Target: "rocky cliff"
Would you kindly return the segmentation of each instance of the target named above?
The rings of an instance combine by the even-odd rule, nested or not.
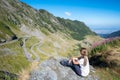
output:
[[[68,59],[61,57],[63,58],[59,57],[53,57],[49,58],[49,59],[45,61],[40,64],[39,65],[38,69],[37,69],[33,71],[32,71],[30,75],[31,75],[30,80],[100,80],[98,76],[95,72],[95,70],[91,65],[90,68],[90,73],[87,77],[83,77],[79,76],[69,67],[62,66],[60,63],[61,60],[68,60]]]

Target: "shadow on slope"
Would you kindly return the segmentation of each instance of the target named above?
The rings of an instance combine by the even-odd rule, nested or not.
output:
[[[92,56],[89,60],[91,66],[92,65],[98,67],[108,67],[109,66],[107,62],[106,62],[101,58],[103,58],[102,55],[96,55]]]
[[[10,73],[6,71],[0,71],[0,80],[17,80],[18,76],[18,75],[11,73]]]

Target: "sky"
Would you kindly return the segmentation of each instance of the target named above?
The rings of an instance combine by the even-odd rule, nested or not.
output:
[[[120,30],[120,0],[19,0],[23,2],[24,2],[29,5],[38,10],[40,9],[44,9],[56,16],[58,16],[66,19],[77,20],[84,22],[89,28],[97,33],[101,33],[103,34],[110,33],[115,31]]]

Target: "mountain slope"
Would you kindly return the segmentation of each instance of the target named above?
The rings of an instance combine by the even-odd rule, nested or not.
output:
[[[113,77],[109,79],[113,79],[118,80],[120,79],[119,75],[120,77],[120,67],[119,69],[120,65],[120,37],[117,38],[110,38],[100,42],[99,41],[97,45],[97,42],[95,47],[94,45],[94,47],[91,51],[91,55],[89,56],[91,56],[90,61],[91,65],[95,66],[99,68],[101,68],[99,69],[107,72]],[[102,75],[104,77],[105,77],[103,73]]]
[[[85,37],[83,36],[90,35],[95,35],[95,33],[94,33],[82,22],[75,20],[74,21],[67,19],[66,20],[62,18],[58,18],[60,17],[57,18],[62,25],[64,25],[65,28],[63,29],[67,29],[63,32],[66,32],[72,36],[72,38],[79,40],[83,39]]]
[[[107,36],[108,38],[115,37],[120,37],[120,30],[115,32],[114,32],[110,34]]]
[[[0,23],[0,43],[3,42],[9,41],[12,40],[17,39],[16,35],[15,35],[7,25],[1,22]]]
[[[17,28],[19,32],[20,31],[28,34],[35,35],[33,36],[37,35],[35,33],[36,29],[40,35],[41,34],[40,31],[42,31],[44,33],[48,34],[50,31],[51,33],[58,32],[63,32],[68,35],[70,34],[73,38],[78,40],[83,39],[84,36],[89,34],[90,35],[95,35],[83,22],[77,21],[67,20],[60,18],[58,18],[54,16],[48,12],[44,10],[36,10],[25,4],[20,2],[17,0],[12,0],[6,1],[8,0],[2,0],[0,3],[0,13],[1,11],[0,17],[1,17],[0,21],[1,21],[8,25],[13,29],[13,28]],[[17,34],[18,34],[17,32],[13,30],[14,33]],[[31,34],[31,31],[32,29],[33,33]],[[19,34],[20,35],[23,35],[21,34],[23,33]],[[27,31],[25,30],[28,29]],[[19,37],[21,36],[17,36]]]
[[[100,33],[96,34],[103,38],[107,38],[109,34],[98,34]]]
[[[6,72],[9,74],[18,74],[14,77],[18,76],[21,78],[26,78],[22,80],[27,80],[29,77],[30,72],[35,68],[43,61],[50,58],[51,57],[59,56],[70,57],[73,55],[78,55],[79,53],[79,47],[82,45],[86,45],[90,47],[92,43],[99,39],[95,34],[95,33],[90,30],[83,22],[78,21],[74,21],[66,19],[56,17],[50,13],[43,9],[39,10],[34,9],[28,5],[18,0],[1,0],[0,3],[0,36],[1,42],[2,42],[2,38],[3,39],[7,40],[0,44],[0,76],[2,73],[2,79],[11,79],[11,76],[7,75],[2,72]],[[90,42],[88,42],[90,38],[92,35],[93,40],[90,40]],[[6,36],[10,36],[8,37],[6,39]],[[33,66],[30,65],[33,64]],[[84,40],[82,41],[79,40]],[[33,62],[38,62],[36,63]]]

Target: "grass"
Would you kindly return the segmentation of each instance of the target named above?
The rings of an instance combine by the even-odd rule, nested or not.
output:
[[[43,61],[48,59],[49,57],[43,54],[39,53],[38,54],[40,57],[40,63]]]
[[[120,47],[119,49],[120,45],[120,38],[115,38],[107,42],[102,42],[102,45],[101,43],[92,49],[90,55],[90,62],[93,66],[97,67],[99,72],[98,72],[100,75],[102,80],[118,80],[120,79],[119,75],[120,77],[120,70],[119,66],[120,68],[120,62],[119,53]],[[108,77],[109,76],[111,77]]]
[[[32,54],[31,49],[32,48],[30,47],[35,46],[33,47],[34,52],[38,54],[40,58],[39,64],[40,63],[45,60],[49,58],[50,57],[58,55],[60,56],[69,57],[69,58],[74,56],[78,56],[79,54],[79,49],[78,45],[75,45],[79,42],[70,38],[67,38],[63,35],[58,34],[60,33],[56,34],[58,33],[54,34],[52,34],[46,37],[45,38],[41,44],[38,44],[41,46],[35,45],[36,46],[33,45],[38,43],[41,42],[39,39],[33,36],[34,37],[29,37],[26,41],[26,47],[29,53],[33,55],[32,58],[35,59],[36,57],[36,56]],[[24,53],[24,52],[21,45],[22,41],[22,38],[18,40],[13,43],[6,44],[1,46],[0,47],[1,50],[5,48],[7,48],[12,52],[15,54],[3,56],[3,52],[0,56],[1,56],[0,61],[0,65],[1,63],[0,68],[2,70],[4,70],[14,74],[20,74],[20,75],[25,77],[25,75],[28,79],[29,75],[28,77],[30,71],[31,71],[30,69],[31,65],[30,65],[31,63],[27,61],[27,60],[23,53]],[[41,50],[42,50],[47,54],[51,55],[52,56],[47,56],[43,54],[37,49],[39,46]]]
[[[34,36],[29,38],[28,39],[26,42],[26,47],[29,48],[32,46],[33,46],[33,44],[37,43],[41,40],[38,39]]]
[[[39,47],[38,45],[41,45],[37,43],[42,42],[37,37],[34,36],[33,37],[28,38],[28,40],[26,41],[26,47],[29,52],[30,53],[32,54],[32,57],[34,59],[36,58],[36,56],[32,54],[31,49],[32,46],[35,46],[33,47],[33,51],[39,55],[40,58],[40,62],[41,62],[47,59],[48,57],[40,53],[39,51],[37,51],[37,47]],[[45,45],[45,47],[43,49],[46,49],[47,48],[47,45]],[[38,45],[34,45],[34,44],[38,44]],[[41,46],[40,46],[40,49],[41,49]],[[41,43],[42,44],[42,43]],[[46,43],[47,44],[47,43]],[[43,44],[44,45],[44,44]],[[52,48],[53,48],[53,47]]]
[[[100,79],[103,80],[120,80],[120,77],[115,75],[114,73],[113,75],[114,70],[108,68],[102,69],[104,68],[96,68],[96,72],[98,76],[99,74]]]
[[[35,45],[33,49],[35,53],[37,53],[40,58],[39,64],[40,63],[43,61],[48,59],[50,57],[48,56],[47,56],[41,53],[37,48],[40,47],[41,50],[41,46],[36,45],[36,47]],[[46,54],[47,54],[47,53],[46,52]]]
[[[102,45],[102,43],[98,45],[94,48],[91,50],[91,55],[95,55],[97,53],[102,53],[106,51],[110,48],[116,48],[120,46],[120,38],[116,39],[115,39],[109,42],[105,42],[104,44],[104,41]]]
[[[19,80],[29,80],[30,74],[31,71],[38,68],[39,62],[32,62],[31,64],[30,62],[30,67],[22,70],[20,73],[20,75],[18,79]]]
[[[17,74],[18,75],[21,70],[24,69],[28,68],[30,63],[28,61],[25,56],[24,56],[22,47],[20,45],[20,41],[15,41],[14,43],[10,43],[0,46],[0,48],[1,50],[7,48],[9,49],[11,53],[14,52],[12,53],[14,54],[9,54],[9,52],[7,53],[7,52],[3,54],[7,54],[8,55],[1,55],[1,52],[0,55],[0,71],[3,71],[8,72],[13,74]],[[5,74],[1,76],[5,78],[6,78],[6,75],[7,77],[7,80],[9,80],[11,79],[10,76],[8,76]],[[14,79],[16,80],[16,78]]]
[[[42,32],[46,35],[49,35],[50,33],[47,29],[43,28],[40,28],[41,32]]]
[[[22,68],[26,68],[29,64],[29,63],[26,59],[23,54],[19,54],[15,55],[9,55],[0,57],[0,62],[1,66],[0,64],[0,70],[7,71],[13,73],[18,73]]]
[[[34,44],[39,43],[39,40],[35,37],[34,36],[29,38],[28,39],[26,42],[26,47],[30,54],[32,54],[32,56],[33,59],[37,58],[34,56],[36,55],[33,55],[31,51],[31,48]]]
[[[11,30],[7,25],[0,21],[0,38],[7,39],[9,38],[5,36],[10,36],[11,38],[15,35],[14,34]]]
[[[54,47],[52,43],[48,41],[44,41],[44,42],[41,46],[41,50],[42,50],[47,53],[50,53],[52,55],[54,52]]]

